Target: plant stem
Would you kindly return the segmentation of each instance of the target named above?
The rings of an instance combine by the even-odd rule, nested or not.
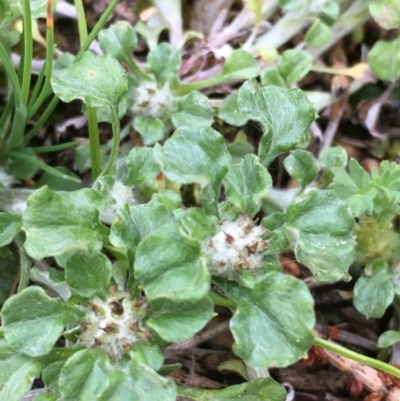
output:
[[[113,11],[117,4],[118,4],[119,0],[112,0],[98,21],[93,29],[88,36],[87,39],[83,45],[82,45],[80,50],[77,55],[76,62],[82,56],[84,52],[88,50],[91,44],[98,34]]]
[[[86,106],[86,113],[88,121],[88,130],[90,142],[91,165],[92,169],[92,180],[95,181],[101,173],[102,166],[101,159],[101,153],[99,135],[97,119],[96,110],[95,108],[90,107]]]
[[[368,357],[350,350],[342,346],[321,338],[315,336],[314,340],[314,344],[320,347],[328,350],[347,358],[360,363],[377,369],[388,373],[400,378],[400,369],[386,363],[373,358]]]
[[[233,301],[225,298],[221,296],[214,291],[209,291],[209,293],[208,294],[212,301],[213,301],[214,305],[222,306],[226,307],[230,309],[236,309],[236,303]]]
[[[19,234],[16,238],[16,242],[19,249],[20,261],[20,275],[18,289],[18,293],[19,293],[26,288],[27,288],[29,282],[30,276],[30,272],[32,264],[26,253],[24,246],[23,247],[24,242],[21,235]]]
[[[44,66],[45,72],[45,81],[42,88],[39,96],[37,100],[35,100],[33,105],[30,104],[28,111],[28,120],[33,117],[36,112],[44,102],[50,95],[52,93],[51,88],[51,80],[53,69],[53,61],[54,39],[54,22],[52,12],[52,0],[48,0],[47,13],[47,19],[46,23],[47,27],[46,34],[46,58]],[[40,73],[39,80],[42,74],[42,69]],[[34,91],[35,93],[36,86]]]
[[[117,105],[113,107],[110,107],[111,111],[111,117],[113,136],[113,140],[111,152],[109,160],[107,165],[103,173],[105,175],[115,175],[116,171],[116,164],[118,159],[120,139],[120,122],[118,116],[117,110],[119,109]]]
[[[23,52],[24,50],[23,59],[22,89],[22,101],[25,107],[28,105],[28,101],[30,88],[32,68],[33,48],[32,29],[32,25],[30,4],[30,0],[24,0],[23,3],[24,16],[23,19]]]
[[[82,47],[85,42],[86,42],[88,35],[87,25],[86,21],[84,8],[83,5],[82,0],[74,0],[74,4],[76,8],[77,12],[78,29],[79,33],[80,43]]]

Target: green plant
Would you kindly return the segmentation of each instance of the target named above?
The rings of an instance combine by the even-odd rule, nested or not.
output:
[[[210,127],[179,127],[165,143],[152,148],[134,148],[128,155],[123,166],[122,185],[130,186],[154,178],[161,172],[173,182],[198,185],[202,208],[181,209],[181,198],[175,192],[165,191],[155,194],[150,202],[133,206],[125,203],[111,214],[110,227],[99,221],[105,206],[112,207],[113,199],[102,190],[113,181],[112,169],[98,181],[98,187],[71,192],[54,192],[45,187],[34,192],[28,199],[27,210],[20,216],[1,213],[4,230],[1,245],[5,246],[17,235],[21,256],[25,255],[24,277],[35,277],[62,298],[52,298],[39,286],[20,285],[20,291],[5,302],[3,309],[3,367],[12,366],[3,380],[3,396],[17,378],[25,383],[15,400],[30,388],[30,380],[41,372],[46,385],[53,390],[47,399],[83,399],[88,390],[101,399],[126,399],[126,388],[131,389],[133,399],[139,399],[144,385],[153,399],[175,399],[178,391],[173,383],[156,373],[162,366],[161,346],[190,338],[212,318],[214,304],[228,305],[235,310],[230,326],[235,339],[235,353],[249,365],[255,367],[287,366],[302,357],[315,340],[312,331],[315,321],[312,296],[303,281],[281,273],[276,253],[293,248],[298,260],[311,269],[318,280],[337,280],[348,277],[348,269],[354,258],[354,218],[369,212],[375,219],[374,207],[384,223],[388,221],[387,208],[397,211],[396,167],[385,163],[369,182],[354,160],[350,161],[350,176],[344,171],[348,159],[339,148],[326,149],[319,162],[307,151],[296,148],[306,143],[308,128],[315,116],[314,110],[301,90],[269,86],[261,88],[253,81],[247,81],[239,91],[238,108],[250,118],[258,120],[265,130],[257,156],[249,153],[240,163],[233,164],[223,137]],[[292,151],[284,164],[290,174],[302,184],[287,208],[266,216],[259,226],[252,219],[269,201],[271,179],[266,167],[283,151]],[[88,54],[76,65],[82,75],[96,82],[96,62]],[[35,267],[30,271],[29,259],[42,260],[49,257],[55,258],[45,273]],[[316,180],[319,166],[335,174],[319,189]],[[365,207],[355,210],[351,207],[355,195],[365,201]],[[340,191],[346,178],[353,185],[355,193]],[[60,335],[67,342],[65,347],[57,346]],[[223,185],[226,198],[221,203],[219,193]],[[83,66],[90,59],[90,74]],[[211,283],[218,289],[219,295],[210,290]],[[26,241],[20,235],[21,226],[25,232]],[[103,250],[116,257],[114,261]],[[74,88],[64,87],[66,93]],[[264,379],[269,386],[272,379]]]
[[[285,399],[285,389],[268,376],[216,392],[180,387],[165,376],[175,368],[164,364],[163,350],[168,344],[186,341],[204,327],[214,315],[215,304],[232,309],[230,328],[235,339],[234,352],[250,368],[264,369],[287,366],[304,357],[313,343],[400,377],[400,371],[389,364],[353,353],[314,336],[315,317],[311,293],[303,281],[282,273],[278,255],[290,249],[318,281],[348,280],[350,265],[364,266],[355,288],[355,307],[367,316],[381,316],[397,294],[397,249],[388,245],[399,239],[394,223],[400,208],[400,170],[395,163],[384,162],[369,174],[341,148],[325,148],[317,158],[305,149],[309,141],[309,128],[317,114],[306,93],[293,87],[312,67],[312,57],[299,50],[286,50],[273,68],[261,71],[262,88],[254,78],[244,83],[236,94],[214,104],[197,90],[232,80],[258,77],[260,70],[251,53],[236,49],[226,60],[220,73],[207,80],[188,84],[179,81],[180,49],[165,43],[153,48],[142,67],[130,56],[137,44],[136,32],[126,23],[118,23],[98,34],[105,56],[99,57],[85,50],[94,34],[87,36],[80,14],[82,51],[72,65],[55,72],[49,82],[56,96],[66,102],[76,99],[84,101],[91,131],[93,187],[71,191],[57,191],[44,186],[30,193],[20,214],[0,212],[0,250],[8,265],[15,266],[16,253],[11,251],[11,242],[18,255],[19,271],[8,269],[0,295],[3,302],[0,338],[0,399],[19,401],[29,390],[34,378],[41,377],[49,391],[36,397],[36,401],[75,400],[176,400],[177,394],[201,401],[214,396],[222,400]],[[218,104],[219,117],[240,126],[253,119],[263,131],[257,151],[242,137],[228,146],[225,138],[211,126],[214,120],[212,105]],[[131,148],[125,157],[119,158],[120,118],[127,115],[147,146]],[[293,190],[275,190],[268,168],[283,153],[286,172],[300,185]],[[97,120],[111,122],[113,133],[110,156],[105,168],[101,168],[100,146],[96,138]],[[379,345],[390,346],[399,339],[391,332],[383,336]],[[20,274],[17,294],[7,297],[16,275]],[[191,208],[181,196],[188,185],[192,191]],[[161,183],[172,189],[160,189]]]

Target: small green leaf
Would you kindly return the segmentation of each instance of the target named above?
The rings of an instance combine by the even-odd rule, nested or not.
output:
[[[156,118],[145,118],[140,116],[136,116],[134,120],[133,125],[134,129],[140,134],[143,140],[144,145],[148,146],[160,141],[164,138],[165,134],[165,127],[163,123],[160,119]]]
[[[238,99],[238,95],[236,92],[225,97],[222,101],[219,106],[218,112],[218,116],[223,120],[229,124],[235,126],[240,127],[246,124],[248,120],[248,118],[245,113],[241,112],[238,107],[237,101]]]
[[[279,87],[286,88],[287,86],[284,80],[277,70],[277,68],[265,68],[261,73],[261,80],[262,86],[273,85]]]
[[[213,302],[207,296],[196,301],[180,303],[165,299],[159,299],[154,301],[150,304],[152,311],[149,319],[146,324],[157,332],[163,339],[169,342],[178,342],[187,340],[202,329],[214,315]]]
[[[304,199],[291,204],[287,209],[285,230],[286,236],[294,248],[297,260],[309,268],[317,280],[321,281],[338,280],[349,277],[347,271],[353,260],[355,242],[351,232],[355,222],[349,213],[346,204],[329,191],[313,190],[306,194]]]
[[[27,236],[25,247],[29,255],[36,259],[41,259],[45,257],[58,255],[73,250],[82,250],[91,253],[99,252],[103,245],[103,241],[109,229],[99,223],[97,209],[103,205],[103,199],[96,191],[89,189],[84,189],[72,192],[54,192],[44,186],[30,195],[28,199],[28,206],[22,217],[24,230]]]
[[[10,401],[20,401],[30,390],[34,379],[40,376],[41,363],[21,354],[17,354],[15,350],[10,347],[5,339],[0,339],[0,399]]]
[[[63,304],[61,300],[57,298],[50,298],[41,287],[32,286],[27,288],[23,291],[9,298],[5,303],[2,310],[2,314],[4,335],[9,344],[19,352],[34,357],[45,355],[49,353],[62,333],[66,324],[74,322],[81,316],[78,310]]]
[[[128,21],[118,21],[106,29],[101,30],[98,35],[100,46],[105,53],[118,59],[123,60],[130,56],[136,48],[138,40],[136,32]]]
[[[347,203],[354,217],[359,217],[366,213],[371,213],[374,208],[374,198],[377,196],[378,192],[371,184],[371,179],[369,175],[360,165],[355,159],[351,159],[348,164],[349,166],[349,174],[343,168],[335,167],[330,170],[334,173],[333,182],[330,187],[337,195]]]
[[[310,71],[313,61],[311,56],[305,52],[301,50],[297,49],[291,49],[285,51],[282,55],[282,57],[278,64],[277,68],[279,73],[281,77],[285,80],[286,84],[290,85],[294,84],[298,82]]]
[[[283,367],[291,364],[302,358],[314,341],[312,332],[315,322],[312,296],[304,283],[296,278],[277,272],[271,272],[265,279],[255,285],[252,290],[234,298],[237,305],[236,311],[231,321],[231,329],[235,339],[234,352],[252,367]]]
[[[284,165],[286,170],[294,180],[300,183],[304,187],[310,184],[316,177],[318,173],[318,165],[316,160],[312,154],[305,150],[297,149],[292,151],[289,156],[284,159]]]
[[[111,272],[112,268],[111,263],[105,255],[100,253],[98,254],[90,255],[84,252],[78,252],[68,259],[65,272],[66,281],[72,292],[74,294],[81,297],[88,298],[92,297],[96,294],[102,296],[106,296],[110,286]]]
[[[156,78],[158,84],[162,86],[163,84],[168,82],[174,85],[177,80],[178,72],[181,65],[181,53],[179,49],[165,42],[163,42],[153,51],[150,52],[147,58],[148,67],[153,74]]]
[[[159,146],[154,148],[155,156],[158,161],[162,165],[163,171],[170,180],[181,184],[198,183],[203,187],[217,177],[221,177],[225,174],[229,160],[229,154],[223,137],[216,131],[211,128],[183,127],[177,129],[174,133],[165,143],[163,147]]]
[[[177,396],[176,388],[175,384],[172,380],[163,378],[146,365],[132,359],[125,367],[124,371],[120,370],[114,370],[109,378],[110,384],[100,397],[97,398],[98,401],[137,401],[141,400],[162,401],[175,401]]]
[[[91,51],[85,52],[80,60],[68,67],[60,71],[54,73],[51,82],[54,93],[64,102],[69,102],[76,99],[82,100],[87,106],[96,108],[106,105],[118,110],[118,105],[128,90],[126,74],[122,67],[115,58],[107,55],[102,57],[94,55]]]
[[[138,342],[134,344],[133,350],[129,352],[131,358],[148,366],[155,371],[159,371],[162,367],[164,359],[164,357],[158,345],[154,344],[146,344]]]
[[[272,185],[272,179],[266,168],[260,163],[257,156],[250,154],[244,157],[242,163],[230,166],[226,175],[223,180],[226,193],[227,201],[234,205],[236,208],[245,214],[252,216],[260,210],[262,198],[267,197]]]
[[[319,161],[321,165],[324,169],[329,170],[335,167],[343,168],[347,165],[348,157],[346,152],[344,148],[340,147],[327,147],[321,151],[319,157]]]
[[[390,266],[386,263],[378,263],[373,266],[371,276],[363,276],[358,279],[354,287],[354,305],[358,311],[365,315],[368,319],[370,317],[381,318],[387,307],[392,303],[395,294],[395,290],[391,280],[392,275]]]
[[[225,61],[223,69],[221,75],[225,81],[236,79],[250,79],[255,77],[259,75],[260,71],[259,67],[253,56],[249,53],[241,49],[237,49],[230,54]]]
[[[172,114],[171,120],[176,128],[187,126],[206,127],[204,128],[211,126],[213,119],[213,108],[207,97],[199,92],[194,91],[178,99],[178,110]]]
[[[331,37],[332,33],[330,27],[323,22],[318,18],[309,29],[305,36],[305,40],[308,45],[314,48],[318,48],[323,46],[328,43]]]
[[[287,393],[283,386],[282,386],[269,377],[270,378],[258,378],[248,383],[230,386],[221,390],[208,390],[183,387],[178,387],[178,392],[180,396],[189,398],[196,401],[260,401],[285,401]]]
[[[323,5],[321,9],[321,17],[322,19],[327,21],[328,24],[331,24],[337,20],[340,14],[340,8],[339,4],[335,1],[329,1]]]
[[[0,212],[0,247],[2,247],[9,244],[20,230],[21,230],[22,224],[21,220],[21,216],[7,213]]]
[[[199,208],[192,207],[185,211],[181,209],[178,210],[180,214],[176,216],[186,235],[197,240],[201,241],[208,237],[212,236],[216,232],[217,219],[213,216],[208,216],[203,210]]]
[[[145,237],[164,225],[175,221],[173,213],[167,209],[164,205],[158,202],[157,198],[153,198],[149,203],[132,207],[125,205],[119,210],[119,214],[117,218],[113,223],[111,228],[110,241],[113,245],[124,250],[131,262],[133,258],[137,246]]]
[[[162,298],[166,298],[176,302],[183,301],[192,301],[200,299],[206,294],[209,289],[210,283],[210,277],[205,263],[200,256],[200,245],[197,241],[188,238],[181,233],[178,225],[174,224],[169,224],[161,227],[156,231],[143,239],[137,248],[134,268],[136,278],[142,282],[144,290],[148,298],[151,300]]]
[[[396,0],[371,0],[369,3],[369,10],[374,20],[383,28],[388,30],[395,29],[400,27],[400,3]]]
[[[400,342],[400,332],[393,330],[389,330],[381,334],[378,340],[378,344],[377,344],[379,348],[386,348],[391,346],[398,342]]]
[[[134,147],[129,153],[126,159],[127,167],[127,173],[124,182],[125,185],[130,186],[136,185],[152,179],[156,178],[160,171],[160,167],[156,161],[154,155],[152,148],[140,147]]]
[[[393,82],[400,78],[400,37],[392,41],[377,41],[369,52],[368,55],[368,63],[374,75],[378,78],[384,80],[389,80]]]
[[[109,374],[112,369],[110,362],[104,353],[94,350],[85,349],[77,352],[68,359],[61,370],[59,381],[59,387],[62,398],[66,400],[83,401],[96,401],[107,387],[109,383]]]
[[[242,161],[244,156],[255,153],[255,149],[254,146],[245,140],[239,140],[241,141],[236,141],[228,145],[228,150],[232,159],[231,162],[233,164],[240,164]]]
[[[238,102],[239,110],[246,113],[248,117],[254,120],[259,121],[263,124],[265,131],[260,143],[259,156],[262,163],[267,166],[271,163],[276,156],[283,152],[288,151],[305,142],[308,137],[308,129],[315,117],[315,110],[304,93],[298,89],[284,89],[273,86],[269,86],[260,88],[256,81],[248,81],[240,88]]]

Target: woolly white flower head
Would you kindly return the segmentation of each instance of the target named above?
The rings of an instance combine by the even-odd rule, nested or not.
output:
[[[118,362],[131,348],[134,343],[148,341],[150,337],[149,331],[144,327],[143,320],[148,312],[148,305],[145,299],[139,299],[131,300],[129,294],[125,292],[111,291],[105,302],[96,296],[86,305],[86,315],[81,324],[83,331],[79,338],[79,343],[89,348],[96,348],[104,350],[112,361]]]
[[[254,221],[249,216],[241,216],[235,221],[224,220],[219,224],[219,228],[216,234],[210,239],[203,241],[202,248],[210,261],[210,267],[209,269],[211,274],[225,277],[231,280],[238,280],[242,270],[247,269],[254,272],[263,265],[263,256],[258,252],[265,248],[267,242],[262,239],[262,235],[268,231],[264,227],[255,225]]]
[[[158,87],[156,82],[145,82],[138,87],[133,89],[133,95],[135,102],[131,109],[134,114],[147,118],[162,118],[166,113],[171,111],[174,108],[176,100],[170,89],[169,83],[165,83],[161,88]]]

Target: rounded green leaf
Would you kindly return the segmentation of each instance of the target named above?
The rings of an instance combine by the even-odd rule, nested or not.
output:
[[[109,374],[112,368],[108,359],[104,353],[93,350],[86,349],[77,352],[68,359],[61,370],[59,381],[59,387],[62,398],[66,400],[83,401],[96,401],[107,387],[109,383]]]
[[[41,362],[33,360],[29,357],[16,353],[16,351],[10,347],[6,340],[4,338],[0,340],[0,399],[10,401],[20,401],[31,388],[33,380],[40,376]]]
[[[210,277],[206,266],[200,255],[200,244],[196,241],[185,236],[180,231],[178,225],[173,224],[169,224],[161,227],[156,231],[146,237],[137,247],[134,268],[136,278],[142,283],[147,296],[151,300],[164,298],[176,301],[196,300],[203,297],[209,289],[210,283]]]
[[[235,339],[234,352],[252,367],[282,367],[290,365],[302,357],[313,343],[313,336],[312,332],[315,322],[312,296],[304,283],[296,278],[277,272],[272,272],[264,280],[256,284],[253,290],[234,298],[237,305],[237,309],[231,321],[231,329]]]
[[[307,193],[303,199],[290,205],[287,210],[285,227],[288,240],[292,242],[297,260],[307,266],[312,272],[316,279],[322,281],[337,280],[348,277],[347,271],[353,260],[355,242],[352,234],[352,230],[355,223],[349,212],[346,204],[329,191],[314,190]]]
[[[173,213],[153,198],[149,203],[132,207],[125,205],[120,209],[118,215],[111,228],[110,241],[114,246],[124,250],[127,254],[130,260],[132,260],[138,244],[142,240],[148,235],[152,233],[162,226],[169,223],[173,223],[175,220]]]
[[[172,380],[163,378],[146,365],[135,360],[132,360],[124,366],[124,370],[113,370],[109,376],[110,383],[107,388],[96,400],[101,401],[137,401],[141,400],[162,401],[175,401],[177,396],[175,383]]]
[[[392,302],[395,295],[395,291],[393,283],[391,281],[392,272],[390,266],[386,263],[376,263],[372,269],[371,276],[363,276],[358,279],[354,287],[354,305],[357,310],[369,318],[370,317],[381,318],[386,309]]]
[[[129,153],[126,159],[127,170],[124,179],[124,184],[128,186],[136,185],[144,182],[148,180],[156,178],[160,171],[160,165],[156,162],[152,148],[140,147],[134,147]]]
[[[151,307],[152,311],[149,319],[146,324],[155,331],[165,340],[169,342],[177,342],[184,341],[190,338],[204,327],[214,315],[214,305],[208,296],[196,301],[180,303],[171,301],[166,299],[161,299],[151,302]]]
[[[344,148],[340,147],[329,147],[322,150],[319,156],[319,162],[323,168],[329,170],[335,167],[344,168],[347,164],[348,160],[348,156]]]
[[[290,175],[294,180],[298,182],[304,187],[310,184],[316,177],[318,173],[318,165],[316,160],[312,154],[305,150],[297,149],[292,151],[289,156],[285,158],[284,163],[285,168]]]
[[[147,63],[150,70],[156,78],[157,82],[161,85],[167,82],[173,83],[177,80],[177,76],[179,69],[181,65],[181,53],[179,49],[165,42],[163,42],[153,51],[150,52],[147,58]]]
[[[171,118],[174,125],[177,128],[185,126],[210,127],[213,121],[213,108],[208,98],[199,92],[194,91],[178,99],[178,110],[172,114]]]
[[[116,59],[108,55],[100,57],[95,55],[92,52],[88,51],[83,54],[81,59],[70,66],[60,71],[54,73],[51,82],[54,93],[64,102],[69,102],[76,99],[82,100],[87,106],[96,108],[107,105],[117,110],[119,103],[128,90],[126,73],[122,67]]]
[[[273,67],[274,68],[268,68],[264,69],[261,73],[261,80],[262,86],[272,85],[280,87],[285,88],[287,87],[286,83],[278,71],[277,68]]]
[[[15,236],[21,229],[22,224],[21,221],[21,216],[5,213],[0,212],[0,247],[7,245],[12,241]]]
[[[262,199],[268,195],[272,185],[272,179],[266,168],[260,163],[257,156],[248,153],[243,159],[242,163],[230,166],[226,175],[223,180],[226,194],[226,200],[243,213],[251,216],[257,213],[260,209]]]
[[[143,140],[143,143],[147,146],[151,145],[163,139],[165,135],[165,127],[163,123],[160,119],[156,118],[145,118],[140,116],[136,116],[134,120],[133,125],[134,129],[140,134]]]
[[[305,40],[309,46],[316,48],[322,47],[330,40],[332,33],[330,27],[323,22],[318,18],[309,29],[305,36]]]
[[[9,298],[5,303],[2,310],[2,319],[5,338],[10,345],[19,352],[34,357],[45,355],[49,353],[62,333],[66,324],[76,321],[80,316],[77,310],[63,304],[61,300],[57,298],[50,298],[41,287],[32,286],[27,288],[23,291]]]
[[[253,56],[249,53],[241,49],[237,49],[230,54],[225,61],[221,75],[224,80],[241,79],[248,79],[253,78],[259,75],[260,71],[259,67]]]
[[[239,110],[237,102],[238,98],[238,94],[236,92],[225,97],[222,101],[219,106],[218,112],[218,116],[226,122],[231,125],[239,127],[244,125],[247,123],[248,119],[247,115]]]
[[[332,23],[336,21],[340,14],[340,8],[339,4],[335,1],[329,1],[323,5],[321,11],[321,15],[323,19],[327,20],[328,23]]]
[[[224,175],[226,171],[229,160],[229,154],[223,137],[216,131],[211,128],[189,127],[183,127],[177,129],[174,133],[165,143],[163,147],[159,146],[154,149],[156,159],[161,163],[163,171],[170,180],[181,184],[198,183],[204,187],[216,177]]]
[[[128,21],[119,21],[105,29],[101,30],[98,35],[100,46],[105,53],[118,59],[122,60],[131,57],[132,53],[136,48],[138,40],[136,32]]]
[[[391,29],[395,29],[400,27],[400,3],[396,0],[371,0],[369,3],[369,10],[374,20],[383,28],[388,30]]]
[[[389,347],[398,342],[400,342],[400,332],[393,330],[389,330],[381,334],[378,340],[378,347],[382,348],[386,348]]]
[[[30,195],[28,199],[28,206],[22,217],[23,225],[27,237],[25,247],[28,254],[36,259],[43,259],[44,257],[60,255],[68,251],[81,250],[91,253],[99,252],[103,245],[103,241],[109,230],[99,223],[98,210],[104,203],[102,198],[96,191],[89,189],[84,189],[72,192],[54,192],[44,186]]]
[[[208,237],[212,236],[216,230],[217,222],[218,222],[216,217],[207,215],[201,208],[192,207],[187,210],[178,209],[179,214],[175,214],[179,222],[182,227],[185,234],[190,237],[201,241]]]
[[[278,64],[277,68],[279,73],[281,77],[285,80],[286,84],[290,85],[294,84],[298,82],[310,71],[313,61],[311,56],[307,53],[299,49],[291,49],[285,51],[282,55],[282,57]]]
[[[102,253],[91,255],[84,252],[77,252],[71,257],[67,261],[65,273],[66,281],[72,292],[74,294],[81,297],[88,298],[92,297],[96,294],[102,296],[106,296],[108,292],[110,285],[112,266],[110,260]]]
[[[308,137],[308,129],[315,117],[315,109],[301,90],[297,89],[285,89],[274,86],[268,86],[260,88],[257,82],[253,80],[245,82],[239,91],[238,105],[240,110],[248,115],[248,117],[262,123],[265,131],[260,143],[259,152],[259,156],[262,163],[267,166],[273,161],[276,156],[283,152],[288,151],[305,142]]]
[[[400,77],[400,37],[392,41],[377,41],[369,52],[368,55],[368,63],[374,75],[378,78],[384,80],[397,81]]]

